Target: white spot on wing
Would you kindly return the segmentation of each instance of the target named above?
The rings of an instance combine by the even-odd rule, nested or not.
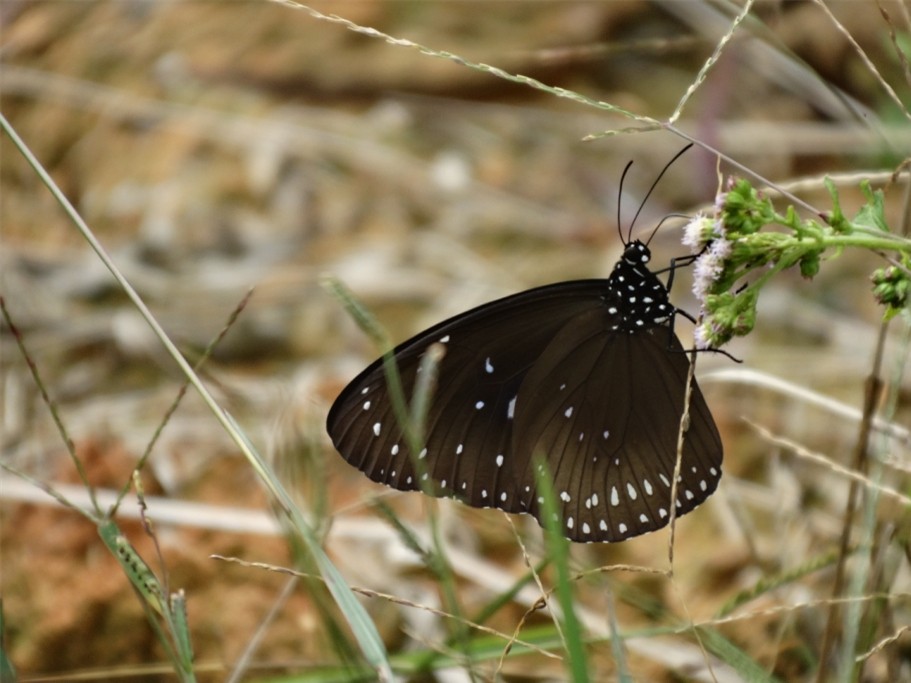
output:
[[[488,374],[492,374],[494,372],[494,368],[489,357],[485,359],[485,370]]]
[[[515,396],[508,402],[507,413],[507,419],[513,419],[515,411],[517,396]]]
[[[373,426],[373,431],[374,435],[378,437],[380,435],[381,429],[381,424],[380,422],[376,422]]]

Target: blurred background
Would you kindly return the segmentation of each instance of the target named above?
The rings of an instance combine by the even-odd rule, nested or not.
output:
[[[208,386],[301,495],[301,504],[329,526],[326,548],[350,582],[428,604],[438,601],[434,586],[367,503],[378,495],[418,526],[428,501],[373,485],[334,454],[322,425],[337,393],[378,351],[319,283],[326,273],[338,277],[374,312],[396,343],[439,320],[500,296],[557,280],[607,276],[622,247],[618,233],[642,206],[633,236],[644,238],[663,217],[711,206],[720,183],[716,158],[696,148],[678,160],[642,207],[657,174],[686,142],[667,130],[583,140],[584,136],[638,125],[629,119],[374,38],[270,2],[53,2],[5,0],[0,8],[1,108],[192,363],[216,336],[251,288],[255,291],[201,370]],[[858,423],[729,371],[762,371],[858,409],[873,361],[882,315],[871,297],[868,274],[882,263],[875,255],[845,253],[809,282],[789,272],[762,296],[758,331],[728,348],[744,365],[708,353],[699,358],[700,383],[726,441],[726,474],[718,494],[678,525],[675,586],[644,575],[616,576],[626,627],[654,622],[664,610],[709,619],[727,599],[759,579],[808,562],[836,547],[848,480],[760,438],[742,416],[849,467]],[[862,204],[858,181],[875,175],[880,187],[911,148],[909,125],[883,87],[888,82],[908,104],[908,86],[888,31],[908,43],[908,7],[900,2],[826,1],[844,31],[813,1],[760,0],[681,114],[680,129],[825,210],[830,206],[820,180],[824,174],[857,174],[842,186],[842,205],[849,216]],[[6,135],[0,141],[0,289],[95,487],[123,488],[183,382],[178,370]],[[710,1],[340,2],[312,5],[368,27],[662,120],[669,116],[727,30],[739,6]],[[221,681],[277,598],[283,577],[210,559],[212,553],[281,565],[293,563],[295,550],[275,529],[254,474],[192,390],[168,422],[143,471],[144,492],[162,503],[149,506],[172,589],[186,589],[199,671]],[[6,650],[23,676],[155,679],[168,669],[139,604],[89,522],[3,471],[0,536]],[[44,483],[78,484],[76,472],[6,324],[2,336],[3,460]],[[525,564],[504,515],[440,502],[443,527],[456,549],[484,562],[480,575],[457,569],[469,603],[489,596],[498,577],[519,576]],[[256,666],[271,674],[337,662],[339,646],[310,590],[298,590],[287,599],[255,655]],[[725,633],[782,680],[805,680],[826,614],[820,609],[732,624]],[[580,569],[618,562],[663,567],[668,559],[666,531],[615,545],[574,548]],[[440,629],[427,614],[375,599],[365,601],[391,650],[407,648]],[[753,608],[824,598],[832,577],[830,565]],[[637,651],[630,662],[636,680],[682,680],[687,676],[666,661]],[[503,673],[516,677],[560,676],[561,666],[537,657],[510,658]],[[656,266],[685,253],[672,221],[651,242]],[[895,328],[885,342],[885,373],[908,354],[907,335]],[[892,373],[900,424],[909,425],[909,379]],[[695,314],[687,273],[678,273],[671,300]],[[491,624],[511,634],[528,606],[517,601]],[[179,505],[183,501],[221,507],[219,529]],[[137,522],[123,527],[149,562],[156,552]],[[886,193],[887,215],[899,227],[904,189]],[[886,591],[909,591],[907,557]],[[670,644],[701,665],[700,649],[691,638]],[[908,534],[907,506],[885,515]],[[520,531],[540,546],[534,522],[515,518]],[[889,680],[887,664],[869,667],[870,680]],[[848,38],[858,44],[882,75],[876,79]],[[889,449],[908,458],[907,434]],[[621,193],[619,176],[629,160],[635,161]],[[692,326],[677,324],[686,345]]]

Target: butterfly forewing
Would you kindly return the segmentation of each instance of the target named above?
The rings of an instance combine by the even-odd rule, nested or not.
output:
[[[582,312],[601,307],[608,280],[587,280],[546,286],[495,301],[433,327],[393,350],[406,398],[410,399],[422,356],[432,343],[442,343],[445,351],[437,369],[438,377],[425,426],[425,450],[419,451],[419,469],[426,472],[430,490],[441,495],[454,495],[477,507],[495,506],[508,511],[523,511],[516,494],[519,489],[512,467],[512,428],[519,385],[543,349],[565,323]],[[404,490],[428,489],[421,482],[392,407],[382,362],[379,358],[347,386],[330,410],[327,427],[334,444],[346,460],[376,481]]]
[[[648,249],[640,242],[631,242],[608,280],[581,280],[540,287],[486,304],[436,325],[397,347],[393,353],[406,398],[411,399],[421,358],[432,343],[441,343],[445,350],[424,428],[424,447],[416,454],[410,453],[388,391],[382,359],[377,360],[348,385],[330,409],[327,428],[335,446],[345,459],[373,480],[403,490],[423,490],[434,495],[456,497],[471,505],[532,514],[542,524],[534,470],[540,456],[553,477],[566,537],[579,541],[617,541],[660,528],[669,523],[672,484],[689,358],[670,328],[675,310],[668,301],[666,287],[647,269]],[[722,444],[700,390],[694,382],[675,505],[677,516],[692,510],[714,492],[721,474]]]

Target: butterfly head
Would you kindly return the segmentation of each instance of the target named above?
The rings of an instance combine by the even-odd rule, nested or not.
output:
[[[623,255],[621,260],[631,266],[635,266],[645,264],[649,262],[651,258],[651,253],[647,246],[639,240],[635,240],[626,245]]]

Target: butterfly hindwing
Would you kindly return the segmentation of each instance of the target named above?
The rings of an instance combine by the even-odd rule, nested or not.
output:
[[[579,315],[556,336],[526,378],[518,398],[519,414],[514,435],[516,452],[543,455],[553,478],[566,536],[575,541],[617,541],[665,526],[669,520],[671,485],[676,460],[677,440],[689,361],[676,337],[667,326],[659,325],[634,335],[612,332],[602,310]],[[698,386],[694,385],[690,400],[690,418],[682,453],[681,481],[678,487],[678,516],[692,510],[713,492],[720,476],[722,449],[719,435]],[[533,463],[528,461],[519,479],[533,478]],[[529,507],[531,514],[542,514],[535,499]]]

